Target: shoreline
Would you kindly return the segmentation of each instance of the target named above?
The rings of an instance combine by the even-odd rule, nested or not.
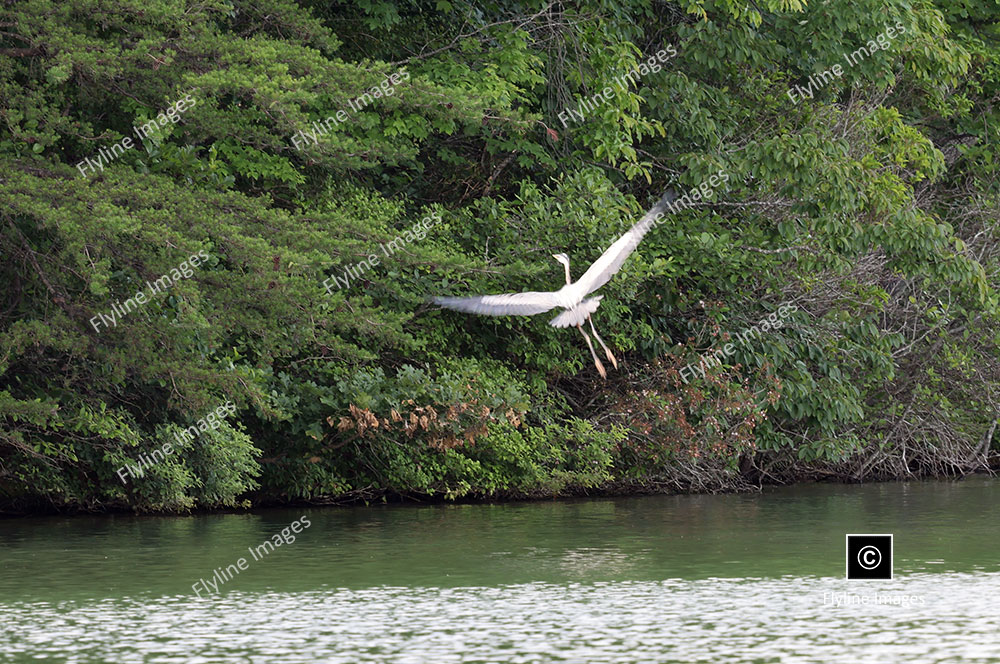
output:
[[[672,495],[758,494],[767,488],[815,484],[861,485],[906,482],[961,481],[969,477],[1000,477],[1000,457],[992,459],[991,465],[972,472],[949,474],[916,474],[893,477],[872,477],[856,480],[819,468],[802,471],[799,477],[776,478],[772,481],[752,482],[742,474],[732,477],[744,483],[740,486],[693,490],[678,487],[675,480],[640,482],[617,481],[593,488],[573,486],[554,493],[510,491],[488,494],[472,494],[450,499],[441,494],[406,493],[391,491],[357,491],[342,495],[308,499],[282,500],[272,496],[261,496],[256,500],[244,499],[251,504],[244,506],[200,506],[185,510],[138,510],[126,504],[103,504],[99,507],[79,505],[54,505],[37,496],[23,498],[21,509],[16,507],[18,501],[0,498],[0,519],[25,519],[34,517],[105,516],[168,517],[225,514],[247,514],[258,510],[337,507],[473,505],[542,502]]]

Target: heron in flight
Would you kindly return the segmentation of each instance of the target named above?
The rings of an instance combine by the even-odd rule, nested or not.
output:
[[[552,256],[565,267],[566,285],[557,291],[545,292],[530,292],[464,297],[434,297],[432,301],[446,308],[467,313],[496,316],[515,315],[535,315],[559,307],[565,309],[548,324],[558,328],[576,326],[584,337],[601,378],[606,378],[606,371],[582,325],[585,320],[589,322],[593,335],[604,350],[609,361],[617,369],[617,360],[598,334],[591,317],[598,307],[603,296],[587,297],[610,280],[637,246],[645,234],[660,221],[676,196],[672,190],[668,190],[650,210],[598,258],[575,283],[571,278],[569,258],[564,252]]]

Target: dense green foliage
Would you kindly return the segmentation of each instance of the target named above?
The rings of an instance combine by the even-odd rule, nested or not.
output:
[[[716,490],[810,474],[857,478],[967,472],[996,460],[1000,381],[998,357],[998,123],[1000,8],[988,0],[865,0],[842,2],[691,0],[560,3],[241,0],[26,0],[0,3],[0,358],[0,497],[68,505],[176,509],[260,500],[369,498],[385,494],[540,495],[595,489]],[[577,332],[550,328],[546,318],[479,318],[430,307],[427,296],[554,289],[564,276],[550,253],[566,250],[578,275],[668,187],[690,192],[721,172],[723,183],[655,228],[607,287],[595,323],[625,362],[602,382]],[[782,327],[737,345],[731,358],[688,381],[678,370],[787,304],[797,307]],[[665,49],[667,62],[564,125],[565,114]],[[230,399],[237,414],[181,443],[181,432]],[[147,287],[201,251],[210,258],[153,292]],[[119,469],[161,450],[140,476],[123,478]],[[143,139],[134,131],[170,108],[172,117]],[[149,301],[117,314],[140,291]],[[843,73],[814,80],[839,62]]]

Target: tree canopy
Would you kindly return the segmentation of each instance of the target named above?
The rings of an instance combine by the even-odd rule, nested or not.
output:
[[[597,490],[721,490],[806,476],[857,479],[964,473],[996,462],[1000,380],[998,309],[998,5],[987,0],[758,1],[417,2],[272,0],[28,0],[0,4],[0,454],[0,495],[6,503],[172,510],[267,501],[368,499],[390,495],[531,496]],[[604,339],[624,356],[623,368],[601,381],[578,334],[526,317],[480,318],[439,310],[428,297],[557,289],[564,275],[550,254],[566,251],[577,276],[669,187],[693,196],[646,237],[609,285],[595,319]],[[680,371],[740,335],[732,353],[693,377]],[[119,469],[155,454],[139,476],[122,480]],[[229,401],[235,412],[205,427],[206,416]],[[788,304],[781,327],[760,326]]]

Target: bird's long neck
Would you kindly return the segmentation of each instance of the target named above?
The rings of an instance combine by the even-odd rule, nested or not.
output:
[[[570,268],[568,260],[562,264],[564,264],[566,280],[566,284],[569,285],[571,284],[571,279]]]

